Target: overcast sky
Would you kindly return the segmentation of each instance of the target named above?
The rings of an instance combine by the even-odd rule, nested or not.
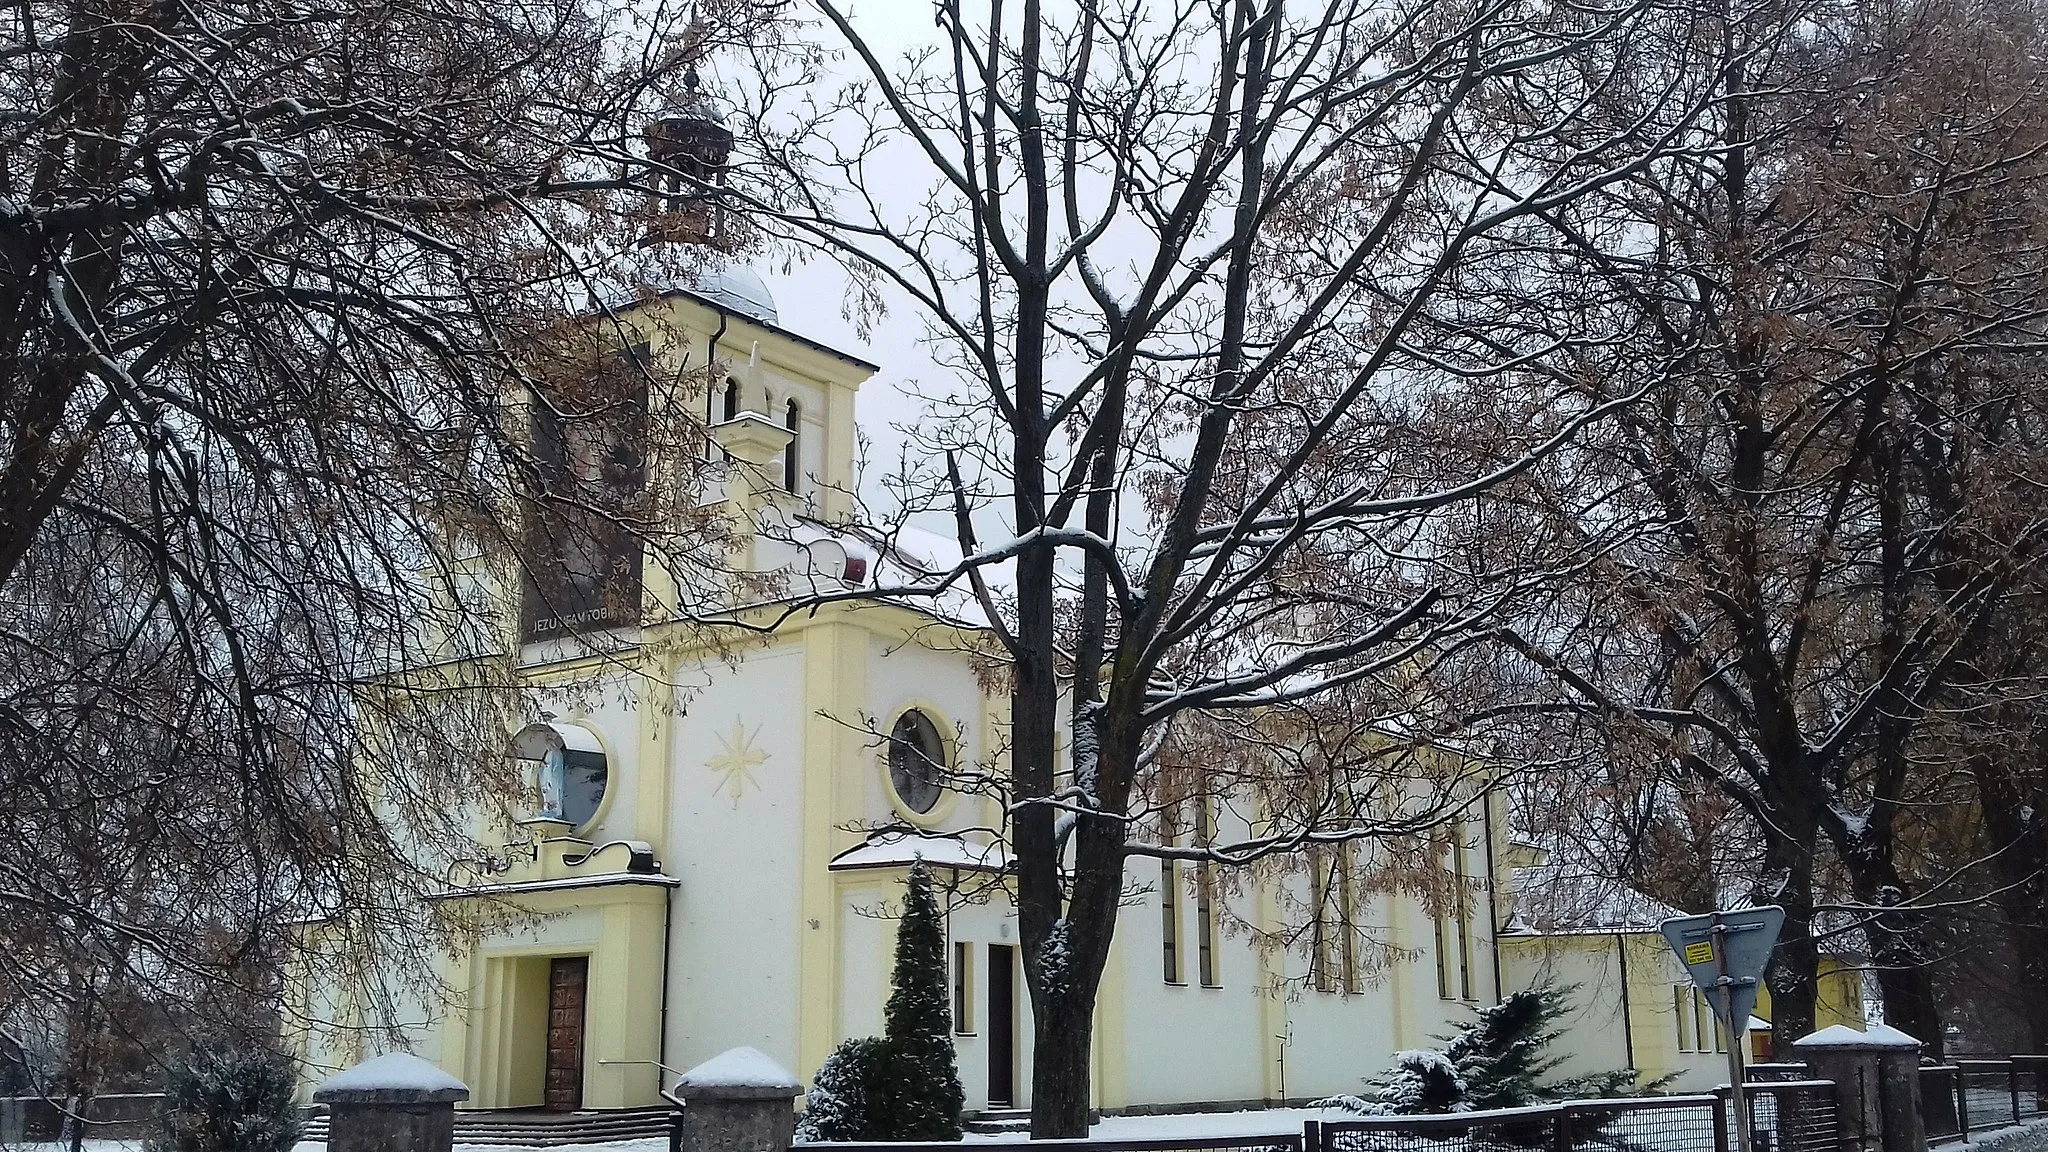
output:
[[[913,303],[892,292],[887,314],[861,332],[847,305],[848,279],[832,258],[820,255],[785,272],[778,261],[761,260],[753,265],[775,296],[782,327],[880,365],[880,371],[864,385],[858,397],[857,422],[870,443],[868,462],[861,480],[863,495],[878,513],[892,512],[876,480],[897,460],[904,438],[894,430],[923,416],[921,403],[906,392],[905,383],[922,382],[928,389],[947,378],[924,348],[924,325]],[[887,61],[896,59],[916,41],[932,42],[936,37],[931,0],[854,0],[851,6],[854,23]],[[904,196],[922,198],[931,174],[918,170],[904,183]],[[829,43],[834,35],[829,28],[812,29]],[[850,78],[852,65],[841,61],[842,74]],[[807,4],[800,7],[804,19],[815,15]]]

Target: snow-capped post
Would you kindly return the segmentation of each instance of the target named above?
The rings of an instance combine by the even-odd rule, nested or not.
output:
[[[686,1104],[682,1120],[682,1152],[786,1152],[794,1140],[795,1099],[804,1089],[795,1076],[767,1055],[752,1047],[738,1047],[720,1054],[686,1072],[676,1084],[676,1093]]]
[[[369,1060],[327,1078],[314,1089],[313,1100],[330,1108],[329,1152],[450,1152],[453,1146],[453,1104],[470,1096],[467,1086],[424,1059],[405,1053],[389,1053]]]
[[[1921,1107],[1919,1065],[1922,1042],[1894,1028],[1879,1024],[1861,1032],[1835,1024],[1795,1041],[1792,1046],[1809,1068],[1812,1078],[1834,1082],[1840,1152],[1926,1152],[1928,1145]]]

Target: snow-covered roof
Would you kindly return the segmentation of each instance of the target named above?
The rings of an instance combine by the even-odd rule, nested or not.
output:
[[[376,1057],[326,1078],[314,1090],[313,1099],[323,1102],[338,1099],[391,1096],[440,1100],[468,1099],[469,1090],[460,1080],[420,1057],[401,1052],[393,1052]]]
[[[1514,870],[1516,896],[1512,922],[1518,931],[1537,933],[1608,932],[1619,930],[1653,931],[1661,921],[1685,914],[1610,877],[1590,875],[1549,864]]]
[[[907,867],[916,859],[923,859],[928,866],[1000,873],[1008,868],[1007,854],[997,845],[972,843],[959,834],[930,834],[890,828],[871,834],[865,842],[834,857],[828,864],[828,870],[847,870],[871,868]]]
[[[781,1096],[803,1092],[803,1085],[795,1076],[771,1057],[753,1047],[741,1046],[726,1051],[699,1064],[683,1074],[676,1084],[677,1093],[687,1098],[695,1094]]]
[[[770,325],[779,325],[779,315],[773,295],[758,273],[744,265],[735,264],[722,269],[707,269],[699,273],[695,283],[682,286],[725,309]]]

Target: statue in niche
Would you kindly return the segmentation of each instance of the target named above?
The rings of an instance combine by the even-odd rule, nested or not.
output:
[[[563,809],[566,783],[564,753],[560,747],[547,749],[542,761],[539,776],[540,808],[539,816],[548,819],[560,820],[564,818]]]

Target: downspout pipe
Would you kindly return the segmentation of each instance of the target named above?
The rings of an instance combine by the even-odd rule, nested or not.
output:
[[[1631,1004],[1626,947],[1626,935],[1616,931],[1614,938],[1616,943],[1621,1000],[1621,1021],[1623,1026],[1626,1066],[1633,1072],[1637,1067],[1634,1054]]]
[[[657,1059],[657,1091],[666,1097],[667,1091],[660,1083],[660,1078],[668,1070],[672,932],[673,906],[679,885],[669,885],[665,894],[661,957],[659,1027]]]

